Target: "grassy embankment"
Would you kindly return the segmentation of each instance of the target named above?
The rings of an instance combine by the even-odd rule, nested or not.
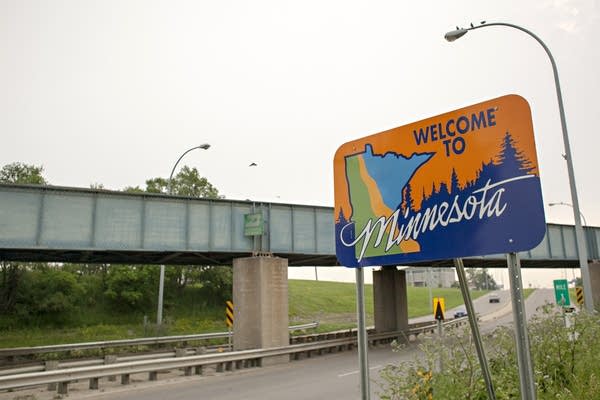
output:
[[[109,311],[99,309],[86,311],[77,324],[56,328],[46,326],[17,328],[0,332],[0,348],[107,340],[151,336],[157,333],[152,324],[143,325],[144,315],[117,315]],[[355,300],[355,285],[350,283],[298,280],[289,280],[289,306],[290,324],[295,325],[315,321],[321,322],[318,331],[326,331],[356,327]],[[166,325],[159,335],[171,335],[226,331],[224,320],[224,306],[210,309],[202,306],[202,302],[191,293],[186,293],[166,313]],[[408,300],[409,318],[430,314],[429,293],[428,288],[418,288],[408,287]],[[463,304],[459,289],[435,288],[432,291],[433,296],[444,297],[447,309]],[[372,285],[365,285],[365,297],[368,326],[373,324],[373,302]],[[486,293],[482,291],[471,291],[472,297],[476,298]]]

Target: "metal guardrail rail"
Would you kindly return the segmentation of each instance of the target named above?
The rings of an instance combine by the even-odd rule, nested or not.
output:
[[[0,376],[0,390],[8,390],[43,385],[52,385],[57,384],[58,394],[67,394],[69,382],[89,379],[89,389],[98,389],[100,378],[121,375],[121,384],[129,384],[131,374],[148,373],[150,381],[158,379],[158,372],[179,369],[183,369],[185,375],[202,374],[205,367],[210,366],[216,366],[217,372],[255,366],[261,366],[264,359],[287,356],[291,359],[299,359],[302,353],[309,355],[314,351],[322,352],[326,350],[333,351],[342,350],[346,347],[351,349],[356,343],[355,331],[351,331],[340,332],[336,335],[347,334],[351,336],[320,341],[314,341],[275,348],[248,350],[224,353],[198,355],[156,359],[120,362],[111,364],[96,366],[81,366],[73,368],[52,370],[48,371],[23,373]],[[402,331],[379,333],[372,333],[368,335],[369,342],[373,344],[402,337],[407,339],[412,336],[435,331],[437,324],[429,324],[425,326],[414,327],[406,331]],[[466,317],[444,322],[445,326],[465,323]]]
[[[145,345],[155,345],[169,343],[195,341],[206,340],[218,338],[226,338],[231,334],[228,332],[217,332],[211,333],[186,335],[155,337],[115,340],[53,345],[0,349],[0,357],[10,357],[37,354],[57,352],[76,351],[94,349],[102,349],[116,347],[121,347]],[[319,326],[319,322],[315,322],[299,325],[289,326],[290,331],[309,329],[315,328]]]

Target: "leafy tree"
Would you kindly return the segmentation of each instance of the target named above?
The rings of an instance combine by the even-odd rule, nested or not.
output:
[[[140,311],[153,305],[155,295],[156,295],[158,283],[158,268],[151,266],[139,266],[111,265],[108,269],[108,273],[106,281],[106,286],[105,295],[117,309],[129,311]]]
[[[467,280],[469,285],[477,290],[495,290],[499,288],[493,277],[489,274],[486,268],[481,269],[469,268],[466,270]]]
[[[201,177],[197,169],[185,166],[172,178],[172,182],[169,183],[169,180],[161,177],[150,179],[146,181],[146,191],[150,193],[170,193],[183,196],[207,198],[220,198],[218,191],[205,177]]]
[[[33,317],[38,318],[42,318],[48,320],[61,321],[69,318],[69,313],[75,310],[78,306],[78,301],[82,298],[83,290],[73,274],[56,268],[40,268],[29,271],[25,274],[21,293],[16,304],[15,308],[18,315],[30,319]]]
[[[222,304],[227,300],[231,298],[233,272],[231,267],[210,267],[190,267],[197,270],[198,274],[197,280],[202,286],[201,292],[209,305],[217,305]]]
[[[3,262],[0,265],[0,314],[8,314],[15,310],[17,300],[17,296],[19,293],[19,287],[21,283],[24,272],[24,269],[19,267],[19,263]]]
[[[0,171],[0,183],[29,184],[37,184],[44,185],[48,183],[42,174],[43,170],[43,166],[36,166],[18,162],[5,165]]]
[[[124,187],[123,191],[129,193],[141,193],[145,192],[144,189],[143,189],[138,186],[132,187],[133,186],[129,186],[125,188]]]

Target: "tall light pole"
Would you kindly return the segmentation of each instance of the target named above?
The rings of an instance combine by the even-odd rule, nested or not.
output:
[[[158,295],[157,318],[157,324],[159,327],[162,323],[163,306],[164,288],[165,265],[160,265],[159,291]],[[168,195],[172,195],[173,188],[172,183],[172,178],[175,170],[178,164],[185,155],[191,151],[197,149],[201,149],[206,150],[210,148],[210,144],[206,143],[189,149],[182,154],[178,159],[174,165],[170,174],[167,184]]]
[[[463,36],[469,31],[485,27],[500,26],[513,28],[521,31],[531,36],[543,47],[549,58],[552,66],[559,109],[566,160],[569,179],[572,203],[574,214],[576,238],[579,260],[584,290],[585,307],[588,312],[593,312],[594,308],[587,252],[583,228],[581,224],[581,219],[573,163],[567,130],[567,126],[562,97],[557,67],[554,59],[549,49],[539,37],[530,31],[524,28],[514,24],[497,22],[489,23],[482,22],[482,24],[468,28],[458,28],[445,34],[445,39],[451,42]]]

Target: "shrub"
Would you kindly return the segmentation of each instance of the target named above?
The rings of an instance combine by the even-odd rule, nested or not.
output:
[[[600,399],[600,384],[597,379],[600,368],[600,343],[597,339],[600,335],[600,317],[583,312],[569,315],[572,321],[571,328],[565,328],[565,315],[554,306],[546,305],[541,316],[533,318],[527,323],[538,399]],[[444,341],[434,337],[424,338],[420,347],[424,354],[412,361],[385,367],[381,373],[381,398],[388,400],[411,399],[417,400],[433,398],[476,400],[488,398],[481,370],[468,328],[447,329]],[[483,339],[497,400],[520,398],[518,364],[513,330],[509,328],[501,327]],[[403,346],[396,346],[396,350],[401,351]]]

